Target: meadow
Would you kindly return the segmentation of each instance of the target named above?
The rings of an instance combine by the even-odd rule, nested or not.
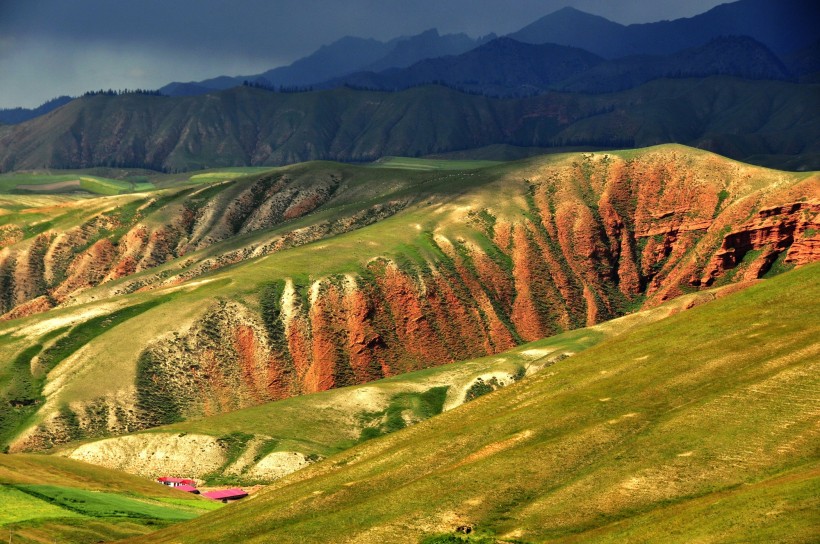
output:
[[[7,533],[13,542],[93,542],[148,533],[177,522],[192,519],[208,511],[221,507],[221,503],[199,498],[166,487],[146,479],[67,459],[40,455],[0,455],[0,533]]]

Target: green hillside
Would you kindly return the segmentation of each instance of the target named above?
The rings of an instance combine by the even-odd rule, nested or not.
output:
[[[81,439],[104,438],[228,412],[304,394],[364,383],[438,365],[500,353],[521,344],[658,305],[682,294],[754,279],[810,262],[818,230],[817,174],[785,173],[753,167],[683,146],[660,146],[646,150],[548,156],[489,166],[469,162],[448,170],[439,161],[403,161],[401,169],[319,162],[290,166],[229,181],[183,183],[152,192],[83,199],[62,195],[11,195],[1,200],[0,233],[7,235],[0,257],[0,399],[9,408],[0,412],[0,443],[13,451],[43,450]],[[302,453],[325,455],[337,450],[336,438]],[[361,424],[340,441],[355,441],[366,425]]]
[[[275,484],[252,501],[151,535],[150,542],[331,542],[459,542],[454,538],[435,537],[469,525],[477,536],[516,542],[640,542],[745,541],[812,542],[816,537],[818,497],[817,413],[820,305],[820,266],[815,264],[778,276],[737,293],[605,341],[545,371],[410,428],[368,442],[316,464]]]
[[[0,455],[0,532],[16,543],[49,542],[95,542],[149,533],[173,523],[194,518],[221,505],[183,492],[173,490],[142,478],[62,458],[30,455]]]
[[[720,77],[681,79],[660,79],[623,92],[599,94],[550,93],[521,99],[495,99],[465,94],[444,87],[424,86],[393,93],[342,89],[297,93],[279,93],[243,87],[203,96],[171,97],[135,95],[83,97],[49,114],[18,125],[0,128],[0,171],[46,168],[134,167],[170,172],[222,167],[280,165],[313,160],[368,162],[387,156],[420,157],[499,145],[548,148],[579,146],[590,148],[644,147],[664,143],[679,143],[711,150],[732,158],[808,170],[819,169],[817,87],[777,81],[757,81]]]
[[[68,193],[103,196],[107,196],[138,192],[143,192],[183,185],[198,184],[229,180],[249,175],[270,171],[271,167],[231,167],[233,168],[200,170],[174,174],[169,174],[143,169],[95,168],[75,170],[19,171],[0,174],[0,194],[50,194],[55,195]]]
[[[149,190],[155,187],[150,183],[134,183],[126,181],[78,173],[71,174],[45,173],[8,173],[0,175],[0,193],[12,192],[19,193],[57,193],[84,192],[99,195],[114,195],[128,192]]]

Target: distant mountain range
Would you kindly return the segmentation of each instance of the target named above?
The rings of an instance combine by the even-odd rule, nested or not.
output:
[[[386,41],[346,36],[286,66],[247,76],[221,76],[197,82],[172,82],[159,90],[168,96],[194,96],[231,88],[247,82],[277,89],[335,88],[341,86],[386,90],[398,90],[430,83],[442,83],[465,91],[494,96],[526,96],[552,89],[579,92],[612,92],[630,88],[661,77],[700,77],[723,74],[753,79],[820,81],[819,43],[813,24],[820,14],[815,2],[807,0],[743,0],[719,6],[695,17],[626,26],[570,8],[558,10],[501,39],[494,34],[475,39],[463,34],[440,35],[435,29]],[[0,110],[0,124],[16,124],[44,114],[68,103],[70,97],[60,97],[33,109],[19,108]]]
[[[688,18],[641,24],[623,25],[568,7],[548,15],[508,36],[526,43],[551,43],[582,48],[609,59],[635,55],[663,55],[698,46],[722,36],[749,36],[762,43],[781,56],[808,46],[817,39],[817,22],[820,18],[820,6],[815,0],[741,0],[720,5],[704,13]]]
[[[0,171],[41,168],[85,168],[95,166],[142,167],[169,172],[230,165],[277,165],[311,160],[370,161],[386,155],[420,156],[479,148],[496,144],[543,148],[568,146],[635,147],[674,142],[708,149],[736,159],[797,169],[820,169],[820,97],[815,86],[773,81],[750,81],[725,76],[700,79],[660,79],[623,92],[602,94],[548,93],[533,97],[503,100],[465,94],[440,86],[426,86],[393,93],[340,89],[299,93],[280,93],[246,87],[196,97],[164,97],[140,95],[91,96],[78,99],[51,113],[19,125],[0,127]]]
[[[20,123],[47,113],[73,100],[73,97],[67,96],[61,96],[50,100],[35,108],[24,108],[20,107],[16,108],[0,109],[0,124],[15,124]]]
[[[316,159],[367,161],[386,155],[424,156],[434,154],[474,155],[476,149],[491,146],[544,149],[568,146],[629,147],[674,142],[703,147],[731,157],[788,169],[820,168],[820,92],[810,83],[820,81],[819,42],[813,29],[817,7],[807,0],[741,0],[688,19],[625,26],[566,7],[506,37],[471,38],[463,34],[440,35],[436,30],[384,42],[347,36],[292,64],[252,76],[220,77],[199,82],[173,83],[161,88],[166,97],[138,95],[84,97],[75,101],[63,96],[31,111],[19,108],[0,112],[0,170],[124,166],[169,171],[232,165],[277,165]],[[236,88],[246,82],[261,89]]]
[[[171,83],[161,88],[161,92],[170,96],[184,96],[202,94],[216,90],[223,90],[240,85],[245,81],[288,87],[306,87],[350,73],[364,70],[379,71],[391,68],[403,68],[423,59],[463,53],[496,37],[492,35],[474,40],[465,34],[440,35],[435,28],[414,36],[396,38],[387,42],[348,36],[320,48],[309,56],[299,59],[290,65],[273,69],[260,74],[230,77],[223,76],[198,82]]]
[[[345,85],[376,90],[400,90],[424,84],[438,83],[481,94],[492,95],[531,95],[543,91],[556,83],[586,71],[602,62],[603,58],[582,49],[552,44],[526,44],[503,36],[463,54],[423,60],[403,69],[395,68],[378,73],[370,72],[359,72],[320,84],[319,88],[336,88]]]
[[[674,77],[705,77],[713,75],[728,75],[750,79],[787,80],[796,79],[780,59],[762,44],[749,37],[732,37],[718,38],[704,45],[668,55],[644,55],[607,60],[579,48],[549,44],[526,44],[504,36],[461,55],[424,60],[404,69],[392,69],[380,73],[360,72],[321,84],[319,88],[336,88],[343,85],[376,90],[399,90],[430,83],[439,83],[469,92],[493,96],[526,96],[541,93],[551,89],[587,93],[612,92],[632,88],[654,79]]]
[[[512,55],[502,54],[511,50],[510,42],[500,42],[489,48],[455,61],[445,57],[464,54],[493,40],[495,35],[473,40],[463,34],[441,36],[433,29],[416,36],[399,38],[386,42],[349,37],[343,38],[288,66],[249,76],[221,77],[198,82],[172,83],[159,90],[171,96],[201,94],[236,86],[247,80],[277,87],[331,87],[346,84],[380,88],[401,88],[437,80],[469,79],[478,68],[475,64],[483,62],[512,63],[505,67],[482,66],[496,76],[511,76],[513,81],[520,82],[522,70],[532,68],[536,73],[522,83],[526,87],[536,80],[538,89],[562,79],[561,75],[573,67],[582,68],[589,59],[581,60],[566,54],[558,60],[563,66],[552,69],[547,66],[556,60],[555,48],[525,50],[519,45]],[[811,0],[741,0],[718,6],[696,17],[642,24],[624,25],[568,7],[547,15],[507,37],[518,42],[535,45],[552,44],[580,49],[606,59],[651,55],[660,59],[648,59],[649,63],[663,63],[666,56],[688,49],[695,49],[726,36],[748,36],[780,56],[788,56],[817,42],[815,21],[820,20],[818,4]],[[753,69],[747,65],[740,70],[730,64],[722,69],[692,65],[689,58],[690,64],[679,67],[683,73],[729,74],[742,76]],[[637,72],[648,74],[637,78],[638,84],[647,81],[650,74],[662,71],[657,67],[635,67],[636,58],[623,65],[630,75],[621,79],[620,89]],[[476,92],[496,94],[497,86],[466,85]],[[771,74],[771,58],[766,58],[763,73]],[[408,73],[396,73],[396,69],[412,67]],[[620,66],[609,67],[610,74]]]

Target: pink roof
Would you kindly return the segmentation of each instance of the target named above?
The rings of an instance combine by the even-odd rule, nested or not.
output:
[[[191,485],[195,483],[194,480],[190,479],[170,477],[163,476],[158,478],[157,477],[157,481],[162,482],[178,483]]]
[[[243,490],[239,488],[230,488],[232,489],[218,490],[201,493],[203,494],[201,495],[215,500],[230,499],[236,499],[243,498],[249,494]]]
[[[197,488],[191,485],[185,484],[180,484],[182,485],[175,486],[175,489],[187,492],[197,493],[199,492]]]

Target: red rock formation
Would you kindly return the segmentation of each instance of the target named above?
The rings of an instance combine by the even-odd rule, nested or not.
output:
[[[0,320],[10,320],[29,316],[44,312],[54,307],[54,306],[47,296],[40,296],[17,306],[12,310],[0,316]]]
[[[106,276],[109,269],[116,256],[116,249],[109,239],[103,239],[96,242],[72,261],[66,272],[67,277],[51,294],[54,299],[59,302],[65,301],[71,294],[93,286],[101,282]]]
[[[341,275],[295,279],[271,278],[284,284],[264,321],[252,303],[219,301],[188,330],[164,337],[146,350],[182,402],[180,411],[186,417],[232,409],[287,396],[358,383],[452,361],[499,352],[518,343],[592,323],[708,285],[754,281],[775,266],[800,265],[820,259],[820,177],[789,180],[788,190],[776,191],[778,179],[758,182],[746,174],[757,170],[705,156],[694,157],[675,151],[628,159],[586,154],[572,164],[546,166],[519,185],[524,209],[508,204],[491,211],[481,207],[493,197],[459,200],[456,213],[440,212],[441,224],[415,239],[416,247],[401,246]],[[82,250],[65,270],[68,277],[50,291],[57,298],[139,268],[134,263],[159,263],[171,258],[188,234],[203,244],[207,236],[264,223],[296,202],[312,201],[314,195],[290,193],[274,204],[266,193],[244,192],[230,222],[197,211],[203,232],[170,221],[163,227],[134,226],[115,246],[105,238]],[[7,247],[0,254],[0,279],[24,273],[37,279],[38,257],[53,239],[46,235],[25,248]],[[265,243],[278,250],[335,231],[326,224],[295,230]],[[49,307],[48,295],[33,284],[13,284],[12,292],[33,302],[18,307],[28,312]],[[245,248],[205,258],[198,264],[206,270],[249,257]],[[265,198],[267,208],[254,216],[249,204]],[[342,230],[362,224],[349,217]]]
[[[755,279],[765,274],[781,253],[786,252],[785,262],[796,265],[804,264],[820,259],[820,202],[797,202],[792,204],[776,206],[760,210],[752,220],[725,235],[721,246],[705,269],[700,284],[708,286],[728,270],[737,267],[753,252],[759,253],[749,264],[741,279]]]

